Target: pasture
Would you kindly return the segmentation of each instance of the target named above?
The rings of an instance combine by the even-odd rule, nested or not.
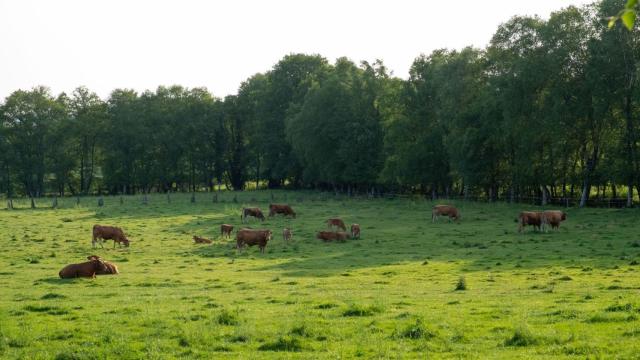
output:
[[[170,204],[165,195],[150,195],[146,205],[139,196],[105,198],[105,205],[98,208],[96,198],[60,200],[60,209],[27,209],[27,202],[14,204],[22,209],[0,211],[0,358],[51,359],[281,358],[302,359],[374,358],[378,359],[441,358],[638,358],[640,351],[640,211],[633,209],[567,209],[568,219],[557,232],[517,234],[514,219],[519,211],[536,206],[454,202],[462,211],[461,223],[430,223],[431,202],[417,199],[349,199],[302,192],[275,192],[275,202],[289,202],[298,214],[297,219],[269,218],[261,224],[251,219],[249,226],[273,229],[274,236],[262,255],[256,246],[237,256],[232,240],[219,238],[220,223],[239,225],[242,205],[255,205],[267,212],[272,192],[237,193],[224,193],[215,204],[209,194],[199,194],[194,204],[188,195],[172,195]],[[66,280],[58,279],[58,272],[65,264],[81,262],[92,253],[118,264],[121,275]],[[325,219],[336,216],[362,226],[362,239],[328,243],[315,239],[315,231],[325,229]],[[107,241],[104,249],[91,249],[91,227],[95,224],[122,226],[131,241],[131,248],[113,248],[113,242]],[[293,229],[293,241],[286,245],[281,238],[284,226]],[[193,244],[192,234],[214,239],[214,244]]]

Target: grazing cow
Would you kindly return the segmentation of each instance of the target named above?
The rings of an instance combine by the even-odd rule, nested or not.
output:
[[[331,241],[336,240],[343,241],[347,240],[348,234],[345,232],[323,231],[319,231],[316,235],[317,238],[322,240],[326,242],[327,241]]]
[[[346,231],[346,227],[343,221],[344,220],[342,220],[338,218],[331,218],[327,220],[327,224],[329,228],[336,227],[341,229],[344,231]]]
[[[354,239],[360,239],[360,225],[358,224],[352,224],[351,227],[351,238]]]
[[[245,223],[246,218],[249,216],[256,217],[262,221],[266,220],[262,212],[259,208],[255,207],[257,208],[244,208],[242,209],[241,218],[241,223]]]
[[[130,243],[129,239],[125,235],[122,229],[118,227],[109,226],[93,225],[93,233],[92,244],[95,249],[96,243],[100,243],[101,248],[104,240],[114,240],[114,249],[117,242],[121,247],[123,243],[127,247],[129,247]]]
[[[288,228],[284,228],[283,233],[283,238],[284,242],[287,242],[291,240],[292,238],[292,231]]]
[[[544,231],[547,225],[551,225],[552,229],[558,229],[562,221],[566,220],[566,215],[563,211],[557,210],[547,210],[542,212],[542,227]]]
[[[293,210],[290,205],[286,204],[270,204],[269,207],[269,217],[271,217],[277,214],[282,214],[285,216],[291,216],[296,219],[296,214]]]
[[[201,237],[194,235],[193,238],[194,242],[198,244],[211,244],[212,242],[212,240]]]
[[[232,232],[234,227],[233,225],[226,224],[222,224],[221,227],[221,235],[223,236],[227,236],[225,237],[230,238]]]
[[[272,234],[271,230],[265,229],[242,229],[237,232],[236,237],[237,243],[236,248],[240,250],[246,245],[249,246],[258,245],[262,254],[264,251],[268,241],[271,240]]]
[[[59,273],[60,278],[67,278],[88,277],[95,278],[95,275],[100,272],[105,273],[109,271],[107,266],[105,264],[101,259],[94,259],[87,262],[82,263],[78,264],[71,264],[64,267]]]
[[[518,223],[518,232],[522,232],[525,230],[525,226],[530,225],[534,227],[534,229],[539,231],[542,221],[543,216],[542,212],[528,211],[522,211],[518,216],[516,220]]]
[[[96,271],[96,275],[108,275],[112,274],[115,275],[119,274],[119,272],[117,266],[113,263],[106,261],[102,260],[107,268],[107,271]],[[101,260],[100,256],[95,255],[91,255],[86,258],[89,260]]]
[[[455,207],[450,205],[437,205],[432,208],[432,222],[434,222],[441,216],[448,216],[449,221],[454,220],[459,220],[461,217],[459,210]]]

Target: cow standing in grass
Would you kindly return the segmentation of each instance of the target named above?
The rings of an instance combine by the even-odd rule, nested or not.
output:
[[[560,223],[566,219],[566,215],[563,211],[557,210],[547,210],[542,212],[542,227],[544,231],[550,224],[553,229],[559,229]]]
[[[520,213],[516,221],[518,224],[518,232],[523,232],[526,226],[533,226],[535,230],[539,231],[542,224],[543,214],[542,212],[530,211],[524,211]]]
[[[342,231],[346,231],[346,226],[343,220],[339,218],[331,218],[327,220],[327,226],[330,228],[334,227],[344,230]]]
[[[239,251],[245,246],[252,246],[256,245],[260,248],[260,252],[264,253],[266,246],[268,241],[271,240],[272,234],[271,230],[265,229],[242,229],[237,232],[236,237],[237,245],[236,243],[236,247]]]
[[[358,224],[352,224],[351,227],[351,238],[354,239],[360,239],[360,225]]]
[[[234,228],[234,226],[229,224],[222,224],[221,227],[221,236],[225,236],[229,239]]]
[[[120,246],[125,245],[125,247],[129,247],[130,243],[129,239],[125,235],[122,229],[118,227],[97,225],[94,224],[92,234],[92,244],[93,248],[96,248],[96,244],[99,243],[102,249],[103,248],[102,244],[104,240],[114,240],[114,249],[117,242]]]
[[[449,205],[437,205],[432,208],[432,222],[436,222],[439,216],[447,216],[449,221],[456,220],[454,221],[460,220],[461,216],[459,211],[456,207]]]
[[[253,208],[244,208],[242,209],[241,218],[241,222],[245,224],[247,217],[251,216],[259,219],[264,222],[265,218],[260,208],[255,207]]]

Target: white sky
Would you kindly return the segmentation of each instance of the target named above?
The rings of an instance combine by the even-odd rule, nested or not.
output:
[[[184,1],[132,0],[0,0],[0,102],[15,89],[29,89],[37,85],[48,85],[55,94],[64,91],[70,93],[76,86],[85,85],[105,99],[114,88],[154,89],[159,85],[179,84],[188,87],[205,86],[217,97],[235,93],[241,82],[257,72],[265,72],[287,53],[318,53],[332,61],[341,56],[346,56],[355,61],[382,59],[395,75],[405,78],[413,59],[420,54],[444,47],[459,48],[469,45],[484,48],[499,25],[514,15],[539,15],[546,19],[551,12],[570,5],[580,5],[592,2],[585,0],[399,0],[389,1],[363,0],[321,1],[291,0]]]

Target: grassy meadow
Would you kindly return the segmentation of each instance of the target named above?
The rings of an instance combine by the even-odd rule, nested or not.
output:
[[[348,199],[313,193],[259,191],[236,194],[224,192],[216,203],[210,194],[199,193],[194,204],[187,195],[151,195],[145,205],[139,196],[105,198],[105,206],[97,207],[97,198],[61,199],[57,209],[28,209],[28,201],[13,203],[18,209],[0,211],[0,359],[169,359],[173,358],[292,359],[368,359],[457,358],[480,359],[550,358],[640,359],[640,211],[633,209],[568,209],[568,219],[557,232],[517,234],[516,213],[535,206],[455,202],[463,216],[461,223],[430,223],[431,202],[419,199]],[[244,205],[260,206],[266,212],[273,193],[276,202],[289,202],[298,213],[298,219],[272,218],[261,224],[252,219],[250,226],[273,229],[274,237],[262,255],[256,246],[238,256],[232,240],[219,238],[220,223],[240,224],[240,208]],[[58,272],[65,264],[82,262],[92,253],[117,264],[122,274],[88,279],[59,280]],[[362,238],[341,243],[324,243],[314,238],[315,231],[325,229],[324,220],[335,215],[362,226]],[[132,242],[130,248],[113,248],[113,241],[105,242],[105,249],[91,249],[91,227],[95,224],[122,226]],[[216,240],[212,245],[195,245],[190,237],[195,234]],[[281,231],[286,225],[294,231],[292,243],[284,244]]]

